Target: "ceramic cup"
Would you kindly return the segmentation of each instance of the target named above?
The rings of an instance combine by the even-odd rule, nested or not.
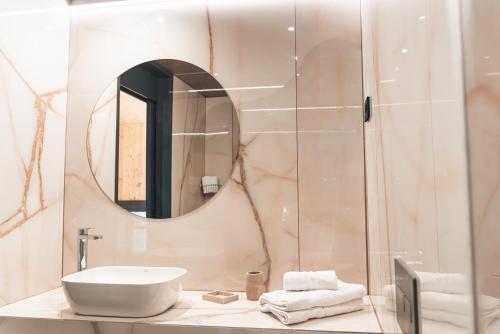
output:
[[[246,295],[248,300],[258,300],[261,295],[265,292],[265,288],[264,275],[262,271],[251,271],[246,273]]]

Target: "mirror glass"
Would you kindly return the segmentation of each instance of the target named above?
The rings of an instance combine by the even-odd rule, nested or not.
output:
[[[213,196],[230,177],[238,153],[239,139],[239,123],[235,109],[226,91],[213,76],[195,65],[177,60],[164,59],[147,62],[129,69],[112,82],[97,101],[89,122],[87,137],[87,150],[90,167],[102,191],[113,201],[126,210],[142,217],[155,218],[170,218],[184,215],[200,207]]]

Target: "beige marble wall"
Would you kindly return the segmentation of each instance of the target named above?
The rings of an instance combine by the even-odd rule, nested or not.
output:
[[[295,103],[294,33],[286,29],[294,23],[294,1],[254,2],[239,2],[229,6],[223,1],[202,1],[166,1],[142,5],[123,5],[119,2],[104,6],[73,8],[71,19],[70,59],[66,165],[64,273],[75,271],[75,236],[77,227],[91,225],[104,235],[104,239],[90,244],[90,265],[120,264],[173,265],[186,267],[188,271],[184,284],[186,289],[243,289],[245,271],[263,269],[270,278],[269,288],[281,286],[281,276],[284,271],[298,268],[296,158],[295,113],[275,115],[271,112],[253,112],[254,109],[289,107]],[[144,61],[161,58],[181,59],[192,63],[213,74],[218,72],[218,79],[224,87],[257,87],[252,89],[229,91],[240,115],[241,137],[240,156],[231,181],[206,205],[186,216],[171,220],[146,220],[129,214],[115,205],[101,193],[88,166],[85,143],[86,127],[92,109],[105,87],[121,72]],[[263,53],[258,50],[267,45],[270,52]]]
[[[463,21],[467,120],[467,125],[469,141],[469,154],[472,218],[475,241],[475,257],[477,292],[479,296],[486,295],[500,298],[500,265],[498,259],[500,255],[500,230],[499,226],[500,208],[500,51],[497,44],[500,37],[500,24],[498,20],[500,13],[500,3],[493,1],[472,1],[464,0],[463,5]],[[480,322],[482,333],[491,331]],[[480,312],[482,308],[480,303]]]
[[[205,136],[192,134],[204,134],[206,126],[206,98],[199,93],[194,92],[190,93],[178,93],[173,95],[172,110],[172,191],[171,213],[172,217],[177,217],[188,213],[203,205],[205,199],[200,189],[201,179],[205,174]],[[187,91],[193,88],[174,76],[173,83],[173,91]]]
[[[66,2],[62,0],[43,1],[5,1],[0,4],[0,139],[2,146],[0,153],[0,179],[2,204],[0,208],[0,305],[8,303],[57,287],[61,273],[61,252],[63,216],[64,131],[65,133],[68,40],[69,26]]]
[[[167,1],[142,4],[121,3],[76,7],[72,10],[71,21],[68,122],[67,138],[64,249],[64,273],[75,271],[75,236],[78,226],[95,226],[105,239],[90,244],[90,265],[128,264],[184,266],[189,270],[184,282],[187,289],[217,289],[242,290],[244,282],[244,273],[249,270],[265,270],[269,288],[280,287],[283,272],[288,270],[334,268],[346,280],[366,282],[362,166],[360,65],[359,4],[351,2],[308,1],[296,5],[293,0],[227,2],[220,0],[196,1]],[[85,141],[85,127],[92,109],[105,87],[121,72],[142,62],[161,58],[179,59],[190,62],[213,74],[227,90],[238,114],[241,134],[238,160],[231,179],[213,199],[188,215],[170,220],[147,220],[133,216],[116,206],[101,193],[88,166]],[[312,181],[297,185],[298,159],[305,165],[298,168],[302,176],[321,174],[322,178],[310,177]],[[338,31],[330,27],[332,19],[339,21]],[[322,162],[318,169],[310,164],[312,158]],[[318,115],[325,115],[325,126],[317,122]],[[318,200],[311,211],[309,195]],[[298,124],[296,109],[297,102],[301,110]],[[341,109],[323,110],[331,106],[341,106]],[[297,150],[297,127],[301,135]],[[322,77],[317,73],[335,71]],[[335,210],[323,209],[333,203]]]
[[[466,153],[463,102],[459,5],[456,1],[388,1],[364,0],[362,13],[363,29],[363,62],[365,94],[374,97],[374,113],[372,121],[366,124],[365,129],[370,287],[373,295],[381,295],[384,285],[393,283],[393,262],[396,257],[404,258],[415,270],[463,274],[471,279],[471,254],[468,212]],[[394,313],[386,311],[383,305],[376,309],[385,331],[396,331],[397,327]],[[467,328],[452,328],[451,332],[472,332],[472,305]],[[423,325],[425,332],[436,332],[427,322]]]
[[[364,185],[363,127],[362,110],[361,38],[360,1],[345,0],[338,1],[316,0],[297,2],[297,88],[299,204],[300,234],[300,262],[302,270],[335,269],[341,279],[366,284],[367,278]]]

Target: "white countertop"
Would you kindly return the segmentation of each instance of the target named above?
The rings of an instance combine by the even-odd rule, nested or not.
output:
[[[183,291],[179,300],[172,308],[157,316],[146,318],[125,318],[86,316],[77,315],[70,308],[64,296],[62,287],[0,308],[0,318],[20,318],[58,320],[72,320],[102,322],[116,322],[146,324],[165,326],[199,326],[266,329],[285,329],[313,331],[368,333],[382,333],[369,298],[365,297],[365,309],[360,311],[327,318],[310,320],[304,323],[288,326],[284,325],[270,314],[260,312],[257,307],[258,302],[246,300],[244,293],[239,293],[240,299],[234,302],[222,305],[202,300],[202,296],[205,291]]]

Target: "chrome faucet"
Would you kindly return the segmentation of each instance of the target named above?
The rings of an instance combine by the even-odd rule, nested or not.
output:
[[[87,269],[88,245],[88,240],[99,240],[103,238],[102,235],[94,235],[87,233],[91,230],[95,228],[85,227],[78,229],[77,244],[77,270],[80,271]]]

